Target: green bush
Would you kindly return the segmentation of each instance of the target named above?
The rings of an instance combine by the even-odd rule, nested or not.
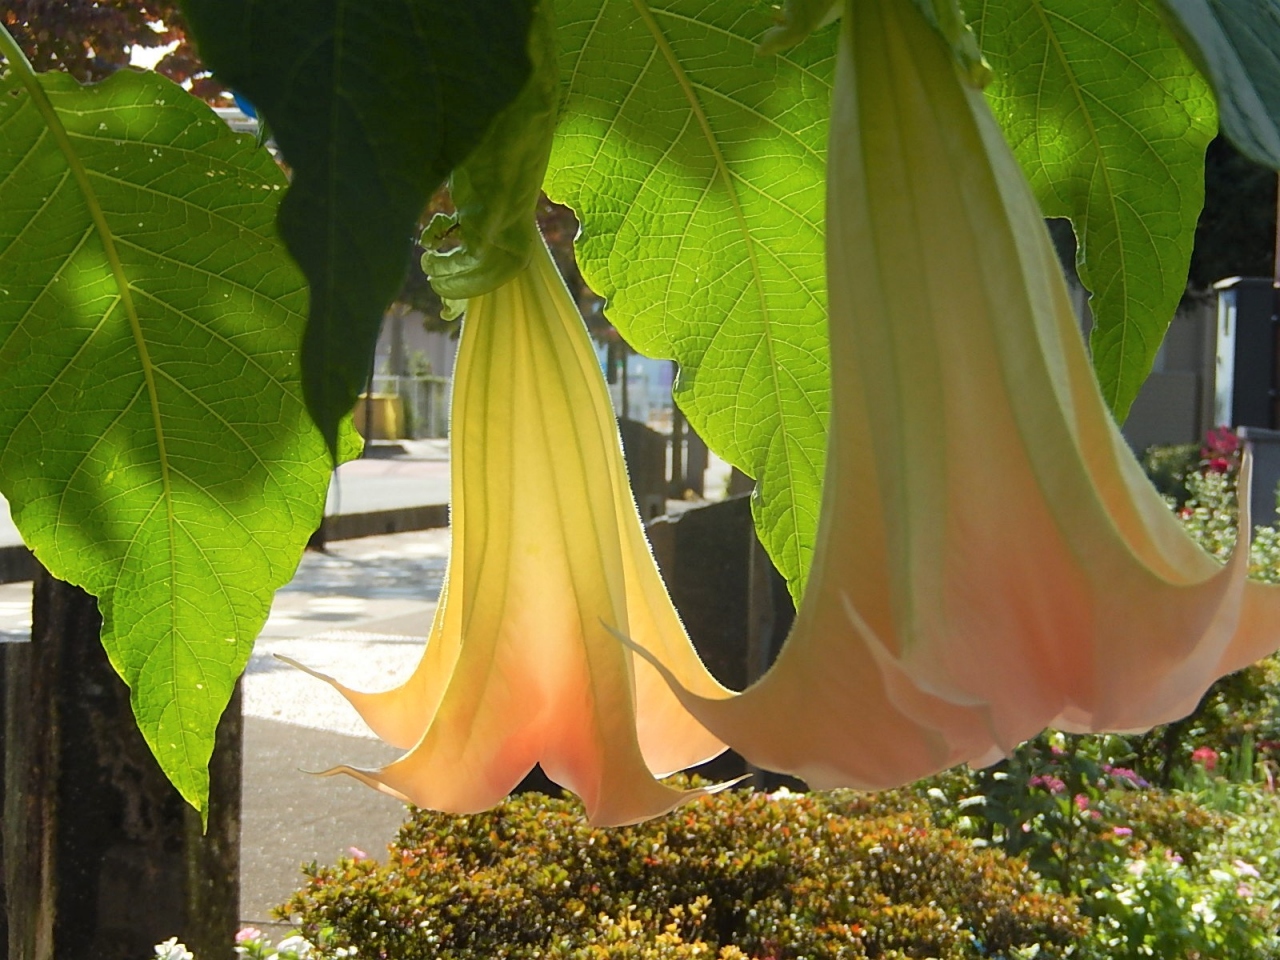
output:
[[[1199,469],[1201,458],[1200,444],[1182,444],[1178,445],[1158,445],[1147,448],[1141,459],[1142,468],[1160,493],[1173,501],[1180,508],[1190,495],[1186,483],[1187,477]]]
[[[767,795],[728,791],[697,801],[663,818],[629,828],[604,830],[587,827],[577,802],[530,794],[511,799],[492,813],[461,817],[415,811],[392,845],[387,865],[347,860],[332,868],[307,867],[308,884],[278,911],[314,941],[325,930],[333,947],[355,946],[360,957],[405,960],[536,957],[569,960],[676,960],[680,958],[881,958],[1080,957],[1077,947],[1091,929],[1070,898],[1044,891],[1029,867],[994,850],[984,850],[915,814],[867,815],[867,800],[852,793]]]
[[[1188,960],[1277,960],[1280,956],[1280,801],[1270,784],[1238,777],[1252,763],[1246,750],[1214,772],[1197,766],[1197,776],[1185,778],[1188,789],[1169,791],[1152,788],[1137,772],[1116,762],[1125,758],[1127,737],[1045,734],[1020,746],[1013,755],[995,766],[960,777],[955,773],[911,788],[911,795],[930,797],[930,818],[980,843],[988,843],[1025,860],[1056,890],[1076,897],[1081,912],[1093,921],[1090,942],[1081,947],[1082,954],[1124,960],[1154,957]]]

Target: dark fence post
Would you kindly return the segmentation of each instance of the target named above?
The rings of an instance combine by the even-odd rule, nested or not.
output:
[[[647,521],[665,513],[668,483],[667,478],[667,437],[636,421],[624,418],[618,419],[618,426],[632,490],[643,520]]]
[[[239,688],[220,724],[211,770],[212,792],[207,833],[202,834],[199,816],[186,805],[161,773],[133,721],[127,688],[111,667],[98,639],[101,622],[93,597],[39,569],[35,578],[32,642],[5,645],[4,865],[10,960],[131,960],[152,955],[152,945],[175,935],[202,960],[230,960],[238,918],[242,717]]]
[[[753,524],[748,497],[743,496],[688,510],[674,517],[660,517],[648,526],[653,550],[673,602],[700,656],[714,675],[725,685],[741,690],[754,681],[772,664],[794,620],[794,611],[785,582],[759,544]],[[698,770],[712,779],[727,779],[748,771],[741,757],[730,752]],[[756,778],[757,786],[767,786],[787,781],[771,776]]]

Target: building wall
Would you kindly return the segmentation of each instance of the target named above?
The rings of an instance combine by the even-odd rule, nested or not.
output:
[[[1216,353],[1216,313],[1213,297],[1184,298],[1170,324],[1149,376],[1140,390],[1122,427],[1122,433],[1132,449],[1140,453],[1151,445],[1201,442],[1206,431],[1213,426],[1214,377]],[[1086,340],[1092,325],[1086,292],[1077,284],[1072,284],[1072,295]]]

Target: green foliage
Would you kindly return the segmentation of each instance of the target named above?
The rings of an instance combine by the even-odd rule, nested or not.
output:
[[[1159,492],[1174,503],[1180,509],[1191,495],[1186,482],[1191,474],[1197,472],[1200,466],[1200,446],[1196,443],[1175,445],[1159,445],[1148,448],[1141,457],[1141,464],[1145,473]]]
[[[295,359],[306,304],[304,282],[274,234],[274,212],[285,179],[268,154],[232,132],[203,104],[160,75],[121,71],[100,84],[84,87],[65,74],[28,75],[16,52],[6,48],[11,71],[0,83],[0,452],[0,484],[24,540],[50,572],[95,594],[104,619],[103,641],[113,664],[130,687],[138,724],[165,772],[191,804],[203,808],[215,726],[269,610],[274,590],[291,578],[306,540],[320,520],[329,474],[329,457],[303,406]]]
[[[1222,958],[1226,960],[1269,960],[1280,955],[1280,940],[1273,920],[1276,904],[1274,883],[1261,884],[1249,873],[1253,868],[1246,863],[1197,871],[1175,857],[1159,854],[1133,860],[1114,882],[1093,892],[1087,906],[1095,921],[1097,935],[1113,960],[1125,960],[1152,957]]]
[[[828,395],[823,233],[826,130],[836,31],[826,28],[783,55],[759,56],[755,45],[774,23],[768,6],[718,0],[564,0],[556,4],[563,79],[562,113],[546,189],[552,197],[572,207],[583,224],[576,251],[584,279],[609,301],[605,312],[633,347],[645,354],[679,361],[676,399],[696,430],[722,456],[758,481],[753,508],[762,541],[798,598],[813,548],[820,505]]]
[[[1201,769],[1196,792],[1154,790],[1135,772],[1108,759],[1127,752],[1126,738],[1049,734],[1024,744],[997,766],[965,777],[954,774],[929,790],[934,822],[1023,858],[1060,891],[1078,897],[1081,911],[1093,920],[1089,943],[1080,951],[1085,955],[1112,958],[1168,957],[1273,960],[1280,955],[1277,907],[1280,903],[1280,868],[1274,853],[1280,834],[1280,798],[1264,783],[1233,784],[1231,809],[1213,808],[1225,781]]]
[[[1250,158],[1269,167],[1280,169],[1280,6],[1268,0],[1160,0],[1181,32],[1184,45],[1195,57],[1201,69],[1211,81],[1218,100],[1224,133]]]
[[[345,859],[333,868],[308,867],[309,883],[279,910],[311,938],[330,928],[334,946],[356,946],[360,957],[456,960],[473,957],[612,958],[756,957],[761,958],[956,958],[1025,955],[1045,958],[1075,956],[1073,945],[1089,931],[1070,900],[1043,892],[1025,866],[902,813],[869,817],[864,799],[847,792],[825,795],[769,795],[730,791],[702,799],[659,820],[628,828],[604,831],[586,826],[578,803],[526,793],[491,813],[461,818],[416,811],[391,847],[387,865]]]
[[[1216,115],[1210,91],[1161,19],[1156,0],[1122,0],[1112,3],[1081,3],[1076,0],[991,0],[975,7],[975,28],[994,73],[986,94],[1047,217],[1070,217],[1079,238],[1077,274],[1092,294],[1092,358],[1105,398],[1121,423],[1148,372],[1185,287],[1195,225],[1203,203],[1204,150],[1216,131]]]
[[[1237,533],[1236,473],[1234,467],[1230,471],[1218,472],[1210,470],[1194,472],[1187,477],[1186,484],[1189,495],[1179,513],[1189,534],[1207,550],[1224,561],[1235,548]],[[1280,539],[1274,527],[1256,527],[1250,542],[1250,578],[1269,583],[1280,583]]]
[[[529,0],[383,0],[369,5],[312,0],[182,0],[203,59],[225,83],[247,96],[266,119],[294,177],[279,214],[279,231],[310,283],[309,319],[302,350],[302,375],[308,406],[331,448],[336,446],[339,422],[350,410],[367,377],[383,313],[400,289],[417,220],[428,200],[452,168],[468,156],[498,112],[516,96],[528,76]]]

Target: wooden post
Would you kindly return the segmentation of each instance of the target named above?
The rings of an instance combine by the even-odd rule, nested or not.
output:
[[[211,769],[212,788],[208,832],[202,835],[200,819],[165,779],[134,723],[127,688],[110,665],[99,641],[101,621],[93,597],[39,569],[35,580],[31,644],[6,644],[4,671],[4,864],[10,960],[135,960],[153,955],[153,945],[175,935],[202,960],[230,960],[238,918],[239,872],[241,707],[238,689],[219,727]]]

